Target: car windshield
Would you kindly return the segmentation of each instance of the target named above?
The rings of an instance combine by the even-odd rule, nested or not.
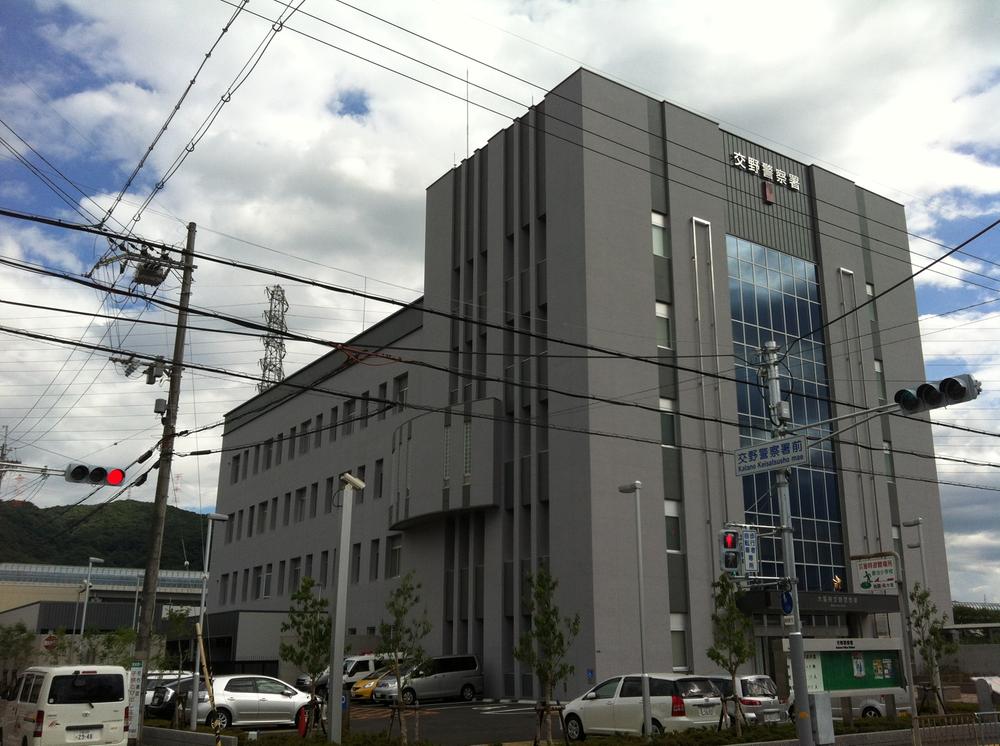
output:
[[[713,697],[718,696],[718,693],[709,680],[704,678],[691,678],[678,680],[677,684],[680,695],[685,698],[704,697]]]
[[[746,679],[743,682],[743,691],[745,696],[756,697],[772,697],[776,696],[777,692],[776,686],[770,678],[766,677]]]

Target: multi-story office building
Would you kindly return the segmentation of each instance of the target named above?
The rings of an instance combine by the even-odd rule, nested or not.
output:
[[[531,696],[532,678],[511,653],[528,621],[522,602],[522,578],[544,562],[558,580],[558,606],[584,620],[572,650],[572,694],[597,677],[639,669],[636,524],[642,528],[647,669],[709,671],[711,584],[720,574],[718,532],[726,522],[779,523],[770,475],[736,478],[733,450],[771,437],[764,397],[757,376],[758,349],[773,338],[782,350],[783,387],[795,424],[812,424],[886,402],[892,387],[921,378],[923,367],[912,282],[860,307],[911,273],[903,207],[830,172],[752,142],[699,115],[580,70],[427,190],[425,297],[228,414],[217,507],[231,518],[214,552],[211,608],[229,617],[228,630],[247,637],[229,651],[232,666],[276,666],[277,627],[302,576],[311,575],[331,597],[337,553],[349,562],[348,641],[356,651],[372,645],[388,593],[401,573],[415,572],[434,629],[425,643],[429,653],[473,652],[482,658],[491,696]],[[900,624],[895,598],[858,593],[849,557],[896,549],[917,569],[920,557],[903,547],[902,522],[922,515],[927,579],[940,608],[951,608],[934,461],[909,455],[933,453],[927,420],[885,415],[812,448],[809,465],[793,469],[791,487],[800,604],[806,636],[887,636]],[[780,676],[781,611],[774,592],[747,595],[759,643],[754,668]],[[368,483],[355,500],[350,546],[339,547],[338,475],[348,469]],[[779,541],[764,538],[760,547],[761,575],[781,575]],[[642,482],[640,516],[620,484]],[[833,432],[828,424],[814,424],[811,436]]]

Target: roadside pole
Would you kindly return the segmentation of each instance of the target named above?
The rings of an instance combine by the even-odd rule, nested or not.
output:
[[[794,556],[794,545],[787,469],[781,468],[776,471],[777,494],[781,524],[784,575],[791,585],[789,590],[792,598],[791,623],[788,635],[794,694],[795,725],[799,743],[803,746],[814,746],[806,673]],[[781,399],[780,382],[778,367],[778,345],[774,340],[765,341],[762,353],[762,371],[766,380],[770,415],[773,424],[772,441],[784,437],[789,416],[789,405]]]
[[[144,577],[135,654],[135,660],[143,664],[143,683],[141,697],[145,695],[145,675],[148,671],[156,602],[156,595],[169,490],[178,404],[180,395],[186,328],[191,291],[196,226],[193,222],[188,224],[186,247],[183,253],[183,272],[173,353],[170,374],[167,410],[163,418],[163,432],[160,444],[160,457],[154,501],[153,518],[149,536],[147,561]],[[142,744],[143,707],[137,714],[139,724],[138,743]]]

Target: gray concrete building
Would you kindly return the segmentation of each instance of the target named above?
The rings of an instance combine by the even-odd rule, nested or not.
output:
[[[922,379],[923,367],[912,282],[843,317],[911,273],[903,207],[831,172],[742,138],[704,117],[579,69],[521,118],[427,188],[425,296],[227,415],[217,508],[231,517],[213,551],[209,609],[222,614],[280,615],[302,576],[311,575],[331,598],[337,553],[349,561],[348,642],[355,652],[373,646],[387,595],[403,573],[415,572],[433,628],[425,643],[429,654],[475,652],[483,662],[489,696],[534,696],[532,676],[511,655],[530,618],[523,613],[522,578],[544,563],[559,581],[557,604],[584,622],[572,650],[571,696],[601,677],[640,669],[636,525],[642,530],[647,670],[710,672],[712,583],[720,573],[718,534],[725,522],[777,525],[778,511],[768,474],[736,478],[733,451],[771,437],[756,369],[760,344],[774,338],[783,350],[783,387],[795,422],[819,437],[833,430],[820,421],[891,401],[893,389]],[[896,549],[903,553],[911,578],[929,584],[940,609],[951,605],[934,461],[932,439],[926,419],[885,415],[810,450],[809,466],[793,469],[791,484],[801,609],[806,637],[889,636],[900,627],[895,597],[860,593],[849,557]],[[753,669],[783,678],[781,609],[775,592],[761,588],[746,595],[758,644]],[[259,640],[244,639],[243,658],[223,664],[293,673],[278,663],[274,626],[258,625]],[[346,470],[368,482],[355,501],[350,546],[339,547],[338,475]],[[920,578],[920,558],[900,524],[921,515],[928,578]],[[761,539],[760,575],[780,575],[780,542]],[[619,485],[641,480],[640,516]]]

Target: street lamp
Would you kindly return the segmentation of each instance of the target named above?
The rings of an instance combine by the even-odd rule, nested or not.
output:
[[[346,616],[346,602],[348,579],[348,553],[350,545],[352,509],[354,500],[353,490],[364,490],[366,483],[349,472],[345,472],[339,476],[344,486],[343,495],[339,549],[335,554],[337,585],[336,590],[335,615],[331,639],[330,667],[327,684],[328,739],[331,743],[341,743],[342,720],[343,716],[341,701],[344,695],[343,686],[343,675]],[[336,699],[335,692],[339,695]]]
[[[91,583],[91,575],[94,564],[103,564],[104,559],[96,557],[89,557],[84,600],[83,610],[80,633],[79,649],[79,653],[82,659],[83,642],[86,625],[87,610],[89,599],[89,594]]]
[[[205,515],[208,521],[205,552],[203,556],[203,565],[201,599],[198,626],[199,632],[203,627],[206,603],[209,564],[214,522],[228,522],[228,516],[220,513],[212,513]],[[200,683],[201,643],[196,639],[191,701],[191,714],[189,726],[191,731],[196,731],[198,723],[198,702]]]
[[[649,681],[646,671],[645,655],[644,606],[644,591],[643,558],[641,536],[641,520],[640,507],[641,481],[636,481],[619,486],[619,492],[625,494],[634,493],[635,499],[636,539],[638,594],[639,619],[640,662],[643,715],[643,731],[646,738],[650,738],[652,731],[652,724]]]
[[[902,526],[907,527],[916,527],[918,532],[918,539],[916,544],[906,544],[907,548],[914,549],[920,548],[920,555],[923,583],[925,590],[928,589],[928,579],[925,555],[923,544],[923,533],[922,528],[923,518],[918,516],[914,521],[902,522]]]

